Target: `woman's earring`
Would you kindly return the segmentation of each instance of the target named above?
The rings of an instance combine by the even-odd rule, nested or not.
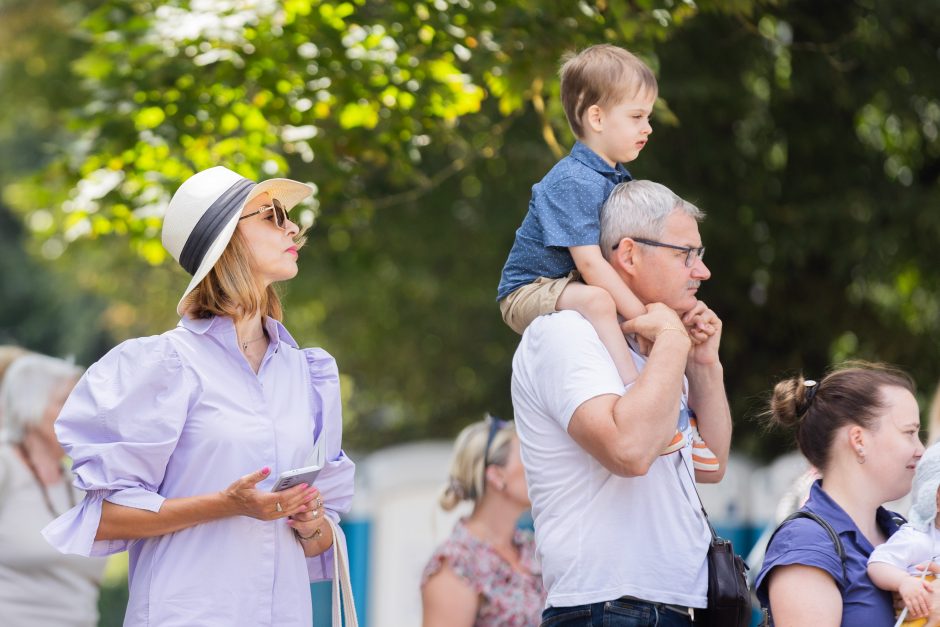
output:
[[[865,463],[865,457],[864,450],[861,446],[860,448],[856,449],[857,457],[857,461],[860,465]]]

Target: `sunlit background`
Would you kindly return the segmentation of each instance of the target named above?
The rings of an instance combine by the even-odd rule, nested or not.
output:
[[[557,64],[562,53],[605,41],[627,47],[652,65],[661,83],[651,142],[630,168],[635,177],[661,181],[708,212],[702,233],[713,277],[699,294],[724,319],[723,362],[735,419],[734,451],[750,469],[793,449],[789,437],[763,431],[757,419],[773,381],[797,370],[816,377],[831,363],[854,357],[894,362],[915,375],[925,415],[940,369],[940,137],[940,3],[935,0],[833,2],[774,0],[693,0],[573,1],[531,0],[337,1],[193,0],[189,2],[0,0],[0,341],[89,364],[125,338],[158,333],[176,324],[174,306],[187,279],[159,243],[162,210],[174,189],[193,172],[221,163],[252,179],[286,176],[313,183],[317,194],[298,214],[313,229],[300,257],[301,275],[284,287],[287,325],[301,345],[320,345],[336,357],[342,374],[346,449],[363,461],[382,448],[422,440],[445,440],[487,411],[510,418],[509,365],[518,338],[501,322],[494,298],[500,271],[534,184],[573,143],[558,98]]]

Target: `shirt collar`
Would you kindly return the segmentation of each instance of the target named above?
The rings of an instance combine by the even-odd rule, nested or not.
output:
[[[235,328],[231,318],[224,316],[216,316],[208,318],[193,319],[185,315],[177,325],[199,335],[207,334],[217,337],[231,336],[234,343]],[[276,338],[278,344],[282,342],[293,348],[298,348],[298,344],[280,321],[267,316],[263,320],[263,324],[269,337]]]
[[[822,479],[817,479],[812,485],[809,501],[810,509],[828,522],[839,535],[846,534],[853,534],[856,543],[868,547],[868,551],[874,550],[870,543],[860,531],[851,518],[825,491],[822,487]],[[876,523],[889,537],[898,529],[899,525],[891,513],[880,505],[876,511]]]
[[[620,162],[613,166],[609,164],[599,155],[586,145],[579,141],[577,141],[570,152],[570,156],[585,165],[617,183],[630,180],[632,178],[628,170]]]

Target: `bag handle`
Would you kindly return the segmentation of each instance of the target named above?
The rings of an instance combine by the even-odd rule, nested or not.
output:
[[[769,547],[775,536],[786,523],[799,518],[805,518],[813,520],[823,528],[829,536],[836,550],[837,555],[840,560],[842,568],[842,577],[844,586],[847,587],[849,583],[846,564],[847,559],[844,547],[837,533],[831,525],[823,518],[811,511],[805,509],[801,509],[791,514],[778,525],[768,540],[767,545]]]
[[[339,541],[340,536],[337,524],[331,518],[325,517],[332,530],[334,540],[333,545],[334,552],[333,557],[332,614],[332,627],[354,627],[358,627],[358,621],[352,591],[347,557],[344,543]]]

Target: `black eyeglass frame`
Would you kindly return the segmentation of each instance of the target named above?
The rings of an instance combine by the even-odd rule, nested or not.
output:
[[[501,430],[507,426],[508,422],[491,415],[487,415],[486,421],[489,425],[488,434],[484,450],[483,461],[483,488],[485,491],[486,479],[486,469],[491,463],[489,457],[490,451],[494,440],[496,436]]]
[[[692,247],[680,246],[642,238],[629,238],[634,241],[641,244],[657,247],[667,248],[681,251],[686,253],[685,264],[686,268],[691,268],[694,264],[696,259],[700,260],[703,258],[706,248],[705,246],[697,247]],[[613,245],[612,249],[615,250],[619,247],[619,241]]]
[[[272,199],[272,204],[263,206],[256,211],[253,212],[240,217],[239,221],[258,215],[267,211],[273,211],[274,219],[275,223],[278,228],[284,229],[288,216],[287,211],[279,200],[275,198]]]

